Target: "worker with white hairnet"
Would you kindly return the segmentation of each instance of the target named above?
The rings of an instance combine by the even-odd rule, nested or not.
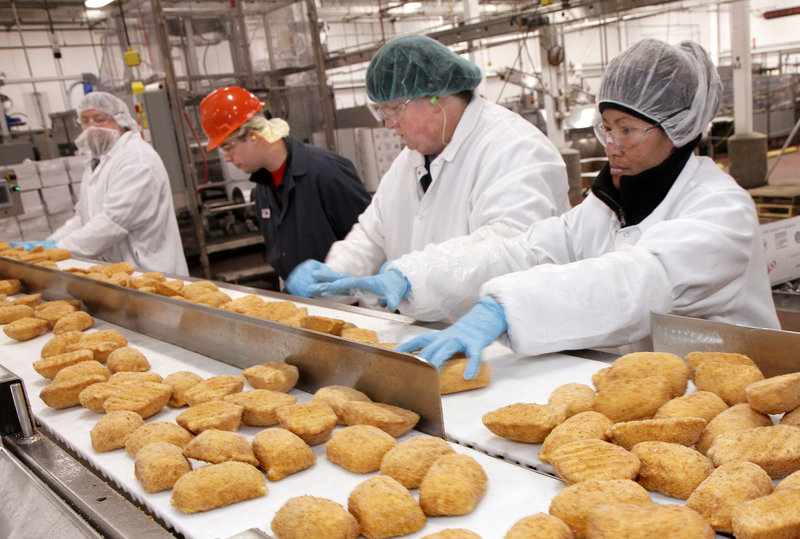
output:
[[[74,216],[52,234],[44,244],[70,250],[73,255],[108,262],[127,261],[137,269],[159,271],[172,274],[189,275],[173,206],[172,192],[164,164],[154,149],[142,139],[138,126],[125,103],[115,96],[104,92],[97,91],[85,95],[77,106],[78,121],[83,130],[74,142],[82,154],[91,156],[92,162],[85,172],[81,182],[81,189]]]
[[[702,47],[688,40],[675,47],[653,38],[638,42],[609,63],[603,75],[596,98],[600,116],[595,126],[597,138],[604,144],[608,161],[591,187],[589,197],[565,215],[536,223],[524,233],[502,238],[490,232],[464,250],[462,237],[403,257],[388,266],[409,280],[410,287],[399,308],[404,313],[423,320],[460,318],[444,331],[427,333],[397,346],[406,353],[422,348],[420,355],[438,367],[456,352],[466,352],[469,358],[465,378],[471,378],[478,369],[482,349],[503,335],[516,353],[534,355],[568,349],[628,345],[650,336],[650,313],[668,313],[766,328],[779,328],[771,293],[755,207],[750,195],[710,159],[693,154],[703,131],[718,110],[722,87],[715,67]]]
[[[366,75],[367,94],[377,104],[386,126],[395,130],[407,144],[383,177],[371,203],[345,240],[333,244],[324,264],[313,259],[298,267],[286,283],[288,292],[309,297],[313,286],[347,276],[363,277],[377,273],[386,262],[429,245],[471,233],[488,224],[511,230],[523,230],[538,220],[561,214],[569,209],[566,167],[558,150],[535,126],[514,112],[479,97],[474,91],[483,77],[478,67],[427,36],[410,35],[394,38],[381,47],[370,62]],[[395,308],[391,298],[404,294],[408,283],[393,272],[385,272],[367,280],[345,281],[344,286],[326,288],[325,295],[347,294],[358,289],[370,296],[389,297],[389,308]]]
[[[369,202],[370,198],[351,161],[330,151],[303,143],[290,135],[290,126],[284,119],[271,117],[267,108],[252,92],[237,86],[227,86],[210,92],[200,104],[201,125],[208,138],[208,150],[219,148],[225,160],[251,176],[249,180],[257,184],[253,192],[257,219],[265,241],[267,260],[281,278],[286,279],[294,267],[308,258],[324,259],[332,243],[345,237]]]

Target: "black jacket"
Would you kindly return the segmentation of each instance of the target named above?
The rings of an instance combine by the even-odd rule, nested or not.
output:
[[[370,202],[370,198],[351,161],[328,150],[305,144],[291,137],[284,139],[289,151],[279,193],[276,189],[269,171],[261,169],[252,174],[250,180],[257,184],[254,190],[254,197],[256,214],[266,246],[268,262],[284,281],[296,265],[309,258],[323,262],[332,243],[345,237],[360,214]]]

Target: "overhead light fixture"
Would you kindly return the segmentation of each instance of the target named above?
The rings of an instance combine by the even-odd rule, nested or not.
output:
[[[111,3],[114,0],[85,0],[84,3],[86,8],[95,9],[101,8]]]
[[[403,6],[403,10],[404,12],[408,12],[415,11],[421,9],[422,5],[422,2],[406,2]]]

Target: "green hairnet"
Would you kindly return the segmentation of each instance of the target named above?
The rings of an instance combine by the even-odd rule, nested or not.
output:
[[[384,103],[402,99],[455,94],[467,90],[473,90],[481,82],[482,76],[479,68],[434,39],[421,35],[407,35],[395,38],[383,45],[372,58],[366,72],[366,86],[368,95],[373,102]]]

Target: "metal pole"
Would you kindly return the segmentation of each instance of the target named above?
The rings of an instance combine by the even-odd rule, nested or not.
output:
[[[186,127],[182,116],[183,104],[179,96],[169,44],[166,22],[163,13],[160,0],[151,0],[151,6],[155,22],[156,33],[164,60],[165,82],[173,122],[177,130],[177,139],[189,208],[194,224],[201,264],[205,278],[211,279],[210,266],[199,207],[196,173],[189,146],[186,139]]]
[[[320,98],[324,121],[325,133],[327,148],[332,151],[336,151],[336,146],[333,127],[335,122],[333,102],[329,94],[325,68],[325,59],[319,34],[317,14],[315,0],[306,0],[307,10],[314,53],[314,57],[318,81]]]

